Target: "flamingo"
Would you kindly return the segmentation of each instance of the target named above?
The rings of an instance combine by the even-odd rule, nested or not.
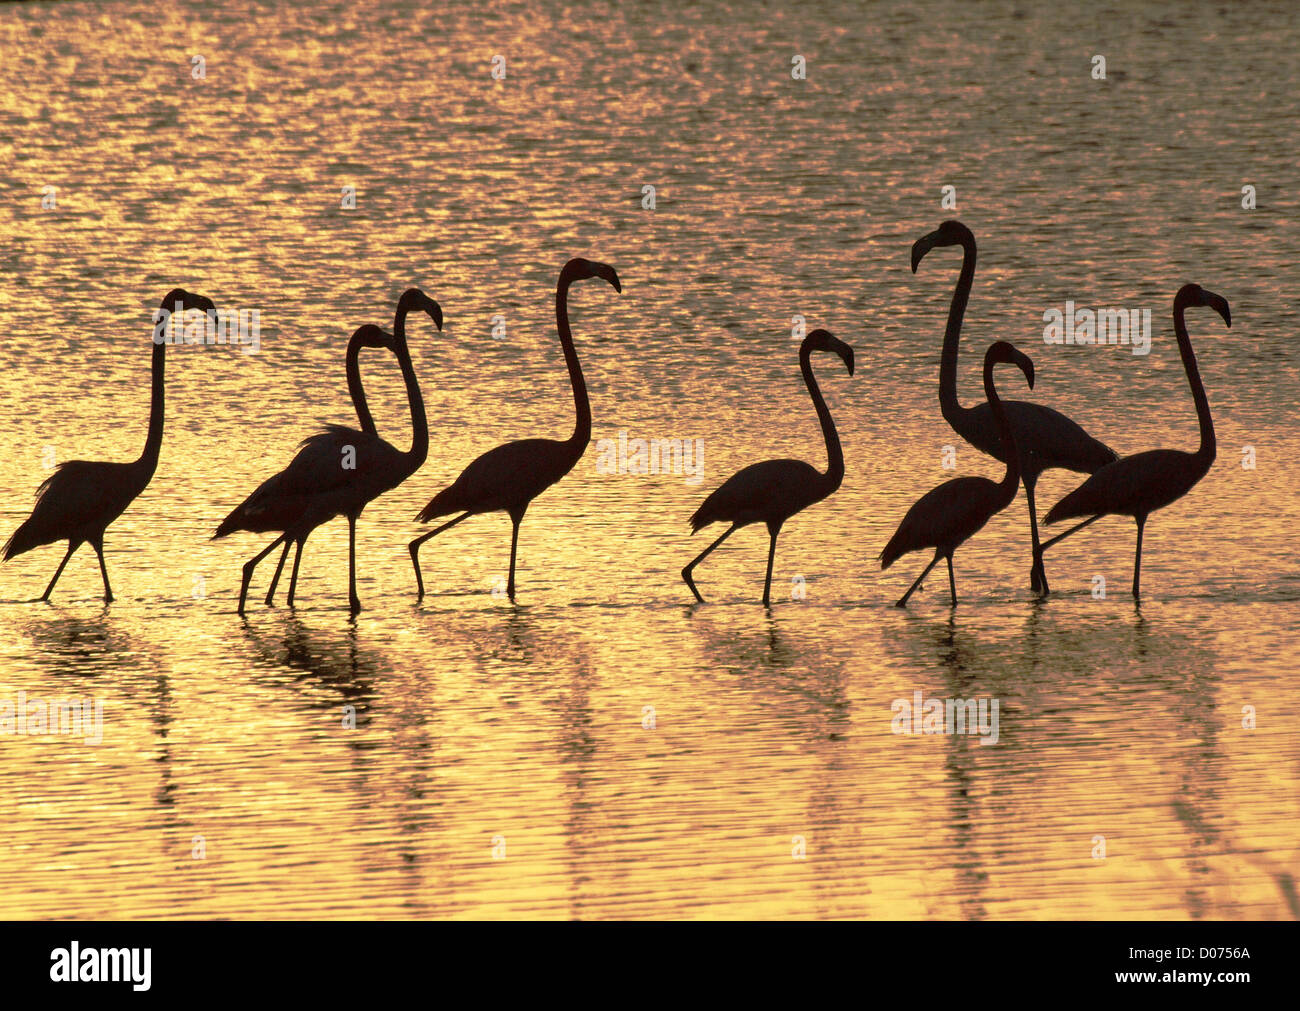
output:
[[[1037,550],[1039,556],[1049,547],[1108,514],[1134,517],[1137,531],[1132,590],[1134,598],[1140,598],[1140,571],[1144,526],[1149,514],[1180,499],[1205,476],[1216,458],[1216,441],[1209,405],[1185,323],[1185,309],[1190,306],[1206,306],[1216,311],[1231,328],[1230,306],[1223,296],[1189,283],[1178,291],[1173,302],[1173,317],[1178,346],[1196,408],[1200,432],[1200,445],[1195,453],[1166,449],[1151,450],[1125,457],[1095,472],[1082,484],[1051,508],[1045,518],[1046,524],[1087,515],[1088,519],[1043,543]]]
[[[1090,474],[1118,459],[1118,455],[1069,418],[1053,409],[1023,401],[1004,401],[1004,408],[1014,431],[1021,458],[1018,462],[1027,497],[1034,557],[1030,577],[1032,590],[1046,592],[1047,582],[1041,557],[1035,500],[1035,485],[1042,471],[1057,467]],[[963,248],[962,267],[951,303],[942,353],[940,375],[940,401],[942,414],[954,430],[972,446],[1004,463],[1004,444],[995,418],[987,401],[970,408],[961,407],[956,393],[957,363],[961,329],[976,266],[976,244],[972,232],[959,221],[949,220],[912,244],[911,268],[915,274],[921,260],[933,247],[959,245]]]
[[[90,543],[98,556],[106,604],[114,601],[103,553],[103,538],[107,527],[141,494],[151,481],[159,459],[164,421],[166,339],[162,330],[170,313],[195,309],[214,316],[217,310],[210,299],[176,287],[162,299],[153,332],[151,408],[147,436],[142,455],[131,464],[75,460],[64,462],[38,488],[33,512],[6,541],[3,558],[7,560],[39,546],[66,539],[69,547],[40,600],[47,602],[70,557],[82,543]]]
[[[406,341],[404,323],[407,310],[418,308],[427,311],[440,330],[443,312],[436,302],[416,289],[409,289],[399,302],[397,334],[391,335],[371,324],[359,328],[352,338],[361,347],[380,347],[392,349],[401,367],[412,415],[413,437],[412,449],[403,453],[371,431],[359,431],[333,424],[303,442],[290,465],[264,482],[218,526],[213,540],[242,529],[257,532],[281,531],[280,536],[244,565],[238,612],[243,615],[249,586],[256,565],[279,544],[297,544],[288,601],[292,605],[303,542],[315,528],[342,513],[349,521],[349,604],[353,615],[361,609],[355,581],[355,523],[369,502],[400,484],[420,467],[427,456],[428,434],[425,410]],[[357,414],[364,425],[369,415],[362,393]],[[360,391],[359,376],[353,396]]]
[[[513,522],[507,594],[512,603],[515,598],[515,571],[519,526],[531,501],[570,472],[584,454],[591,436],[591,413],[586,384],[572,339],[567,310],[568,289],[574,281],[596,277],[604,280],[621,294],[621,283],[614,268],[604,263],[574,257],[563,267],[558,280],[555,300],[557,327],[573,390],[576,413],[575,431],[568,440],[526,439],[500,445],[479,456],[464,469],[454,483],[434,496],[416,518],[420,523],[454,513],[462,514],[411,541],[409,547],[417,584],[417,600],[423,599],[425,591],[419,561],[419,548],[423,543],[471,516],[496,511],[505,511]]]
[[[1024,374],[1031,390],[1034,384],[1034,368],[1031,360],[1007,341],[996,341],[985,353],[983,373],[986,398],[1004,445],[996,457],[1006,462],[1006,471],[1001,483],[980,477],[955,478],[937,486],[913,504],[879,557],[883,571],[903,554],[932,547],[936,550],[934,557],[895,606],[903,607],[941,557],[947,560],[952,606],[957,604],[952,556],[958,547],[986,525],[991,517],[1005,508],[1014,500],[1021,475],[1016,430],[994,386],[993,369],[995,364],[1015,364]]]
[[[345,371],[349,393],[358,417],[361,430],[366,435],[377,437],[377,428],[370,412],[361,378],[359,363],[360,352],[363,347],[391,347],[387,343],[374,339],[373,332],[363,329],[357,331],[349,341],[345,357]],[[441,308],[418,289],[412,288],[403,293],[396,306],[394,321],[394,333],[405,337],[405,323],[410,310],[421,308],[429,313],[441,330]],[[265,598],[266,606],[273,606],[274,596],[290,546],[290,541],[285,539],[282,551]],[[295,559],[287,602],[292,608],[296,589],[297,574],[304,540],[304,536],[296,542]]]
[[[699,603],[705,602],[692,579],[693,569],[737,529],[761,521],[767,525],[770,541],[763,599],[763,606],[770,606],[770,587],[778,534],[785,521],[805,508],[826,498],[839,488],[844,475],[844,458],[835,425],[812,371],[811,354],[814,350],[839,355],[851,377],[855,368],[853,349],[822,328],[808,334],[800,345],[799,358],[803,379],[812,399],[822,427],[828,459],[828,470],[823,474],[806,462],[792,459],[769,460],[748,466],[734,474],[709,495],[690,518],[692,534],[715,521],[730,522],[728,529],[681,570],[682,577]]]

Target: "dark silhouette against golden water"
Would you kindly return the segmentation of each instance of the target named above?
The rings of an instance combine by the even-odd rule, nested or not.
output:
[[[727,522],[731,526],[682,569],[682,577],[699,603],[705,602],[692,579],[693,569],[735,531],[747,525],[763,522],[769,532],[769,549],[762,601],[764,606],[770,605],[771,582],[778,535],[784,523],[797,513],[833,494],[843,481],[845,462],[836,427],[812,370],[811,355],[813,351],[833,353],[842,360],[850,377],[854,371],[853,349],[826,330],[818,329],[808,334],[801,343],[799,357],[802,378],[812,400],[822,429],[828,460],[828,469],[824,474],[804,461],[789,459],[768,460],[748,466],[730,477],[705,499],[689,519],[692,534],[715,522]]]
[[[1006,462],[1006,471],[1000,483],[981,477],[954,478],[928,492],[911,507],[879,557],[882,570],[888,569],[901,555],[928,548],[936,549],[933,558],[896,605],[904,608],[910,597],[941,558],[947,561],[951,604],[958,604],[952,558],[956,548],[985,526],[993,516],[1008,506],[1014,498],[1021,478],[1017,432],[995,387],[993,371],[996,364],[1014,364],[1023,372],[1030,388],[1034,386],[1034,366],[1030,359],[1008,342],[998,341],[990,346],[984,356],[984,392],[1000,435],[1001,450],[998,456]],[[1021,430],[1030,430],[1022,415]]]
[[[1018,468],[1024,485],[1030,518],[1033,555],[1030,587],[1046,592],[1048,585],[1041,557],[1034,491],[1042,471],[1057,467],[1091,474],[1115,459],[1118,455],[1060,412],[1037,404],[1021,401],[1006,401],[1003,407],[1015,432],[1019,455]],[[963,251],[961,270],[952,299],[943,346],[940,373],[940,404],[944,419],[971,445],[1005,463],[1008,448],[989,400],[972,408],[961,407],[956,392],[958,354],[962,324],[969,300],[978,255],[974,235],[962,222],[951,220],[916,241],[911,254],[912,272],[916,272],[920,262],[932,248],[959,245]]]
[[[1294,117],[1300,31],[1293,5],[859,3],[596,5],[366,0],[358,5],[73,1],[0,5],[0,484],[5,535],[54,507],[68,460],[136,460],[147,426],[144,342],[161,292],[183,284],[241,320],[239,341],[181,340],[166,348],[166,429],[152,478],[113,517],[101,566],[63,564],[45,604],[32,601],[80,530],[0,565],[0,917],[9,918],[489,918],[1282,919],[1300,917],[1300,687],[1293,658],[1300,643],[1300,430]],[[1183,324],[1166,310],[1190,280],[1231,300],[1232,329],[1198,332],[1196,357],[1209,382],[1217,456],[1191,489],[1143,527],[1140,598],[1127,593],[1136,559],[1127,536],[1050,539],[1035,508],[1126,474],[1134,515],[1170,490],[1141,450],[1194,445]],[[917,500],[959,475],[995,487],[1017,465],[1030,509],[1031,583],[1024,585],[1024,513],[1013,499],[960,546],[961,594],[931,577],[899,608],[901,572],[873,560]],[[760,568],[757,526],[707,556],[707,605],[686,594],[681,566],[704,545],[683,523],[730,476],[772,458],[806,459],[808,500],[841,468],[834,492],[781,520]],[[340,431],[274,527],[212,540],[212,531],[314,433]],[[854,378],[815,351],[843,467],[815,460],[807,384],[792,366],[814,326],[855,350]],[[1142,345],[1055,341],[1045,324],[1067,306],[1110,307],[1152,323]],[[1034,361],[1032,405],[1009,367],[995,375],[1018,451],[1009,453],[979,367],[997,339]],[[280,548],[263,607],[249,606],[245,563],[274,536]],[[621,294],[576,281],[553,308],[557,272],[573,256]],[[963,498],[929,516],[917,539],[937,540],[973,503]],[[412,286],[439,298],[436,336],[411,300]],[[498,508],[512,518],[510,566],[500,523],[463,520]],[[293,546],[286,606],[272,607]]]
[[[66,538],[69,547],[39,601],[47,603],[66,565],[80,544],[89,543],[97,553],[106,604],[114,600],[105,562],[103,541],[106,530],[148,486],[156,470],[161,449],[165,414],[165,363],[166,343],[155,334],[151,372],[151,401],[147,437],[141,455],[131,464],[76,460],[61,463],[37,489],[36,504],[29,518],[12,534],[4,546],[4,561],[36,548]],[[159,310],[165,317],[173,311],[179,314],[192,309],[215,314],[215,307],[211,300],[178,287],[165,295]]]
[[[571,471],[586,451],[591,439],[592,416],[587,388],[570,329],[567,304],[569,288],[574,281],[600,277],[621,294],[623,287],[613,266],[574,257],[561,270],[555,297],[556,322],[574,397],[576,418],[573,434],[567,440],[525,439],[498,446],[469,463],[452,485],[435,495],[416,517],[420,523],[457,512],[461,515],[410,542],[409,549],[420,599],[425,595],[418,554],[421,544],[472,515],[505,510],[512,524],[509,570],[506,593],[510,600],[515,600],[515,574],[519,527],[529,506],[536,497]]]
[[[1185,311],[1190,306],[1209,306],[1231,327],[1230,306],[1224,297],[1191,283],[1178,290],[1173,303],[1174,325],[1179,351],[1195,404],[1200,436],[1197,452],[1161,449],[1129,455],[1094,472],[1085,482],[1051,508],[1045,519],[1048,524],[1085,515],[1090,518],[1035,548],[1038,559],[1047,548],[1106,515],[1132,515],[1137,527],[1132,586],[1132,597],[1139,598],[1143,532],[1149,514],[1182,498],[1205,476],[1216,459],[1216,443],[1209,403],[1186,328]]]

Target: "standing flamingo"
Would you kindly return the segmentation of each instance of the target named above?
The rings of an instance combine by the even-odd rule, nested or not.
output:
[[[1178,291],[1173,302],[1173,316],[1178,347],[1196,406],[1201,441],[1195,453],[1165,449],[1151,450],[1125,457],[1099,470],[1050,509],[1044,520],[1048,524],[1085,515],[1087,519],[1041,545],[1039,553],[1107,514],[1133,516],[1137,529],[1132,591],[1134,598],[1140,597],[1140,571],[1144,525],[1149,514],[1183,497],[1208,471],[1216,458],[1216,441],[1209,405],[1185,323],[1185,309],[1189,306],[1204,306],[1214,309],[1231,328],[1230,306],[1223,296],[1189,283]]]
[[[348,344],[345,357],[345,370],[348,389],[363,433],[377,438],[377,429],[368,405],[360,373],[360,352],[363,347],[391,347],[388,336],[376,327],[373,331],[363,327],[354,333]],[[412,288],[403,293],[396,306],[394,321],[394,334],[405,340],[406,319],[411,310],[422,309],[430,314],[437,326],[441,329],[441,307],[417,288]],[[286,539],[265,599],[266,606],[273,606],[274,596],[285,562],[291,542]],[[295,558],[287,601],[289,607],[293,606],[301,554],[305,536],[296,541]],[[414,465],[417,470],[422,460]]]
[[[1115,452],[1091,436],[1070,418],[1050,408],[1023,401],[1007,401],[1003,404],[1015,433],[1020,455],[1019,465],[1027,497],[1034,557],[1030,575],[1031,587],[1036,591],[1048,589],[1041,556],[1035,501],[1035,485],[1042,471],[1057,467],[1083,473],[1093,473],[1118,458]],[[964,409],[958,401],[956,387],[958,354],[961,329],[976,266],[976,244],[972,232],[959,221],[948,220],[913,244],[910,263],[915,274],[922,258],[934,247],[960,245],[963,249],[962,266],[950,308],[941,359],[940,400],[942,415],[956,432],[971,445],[1005,463],[1003,441],[988,402]]]
[[[217,310],[211,300],[176,287],[163,298],[153,331],[151,408],[147,436],[142,455],[131,464],[73,460],[61,464],[38,488],[32,515],[11,535],[3,550],[5,560],[42,545],[66,539],[69,547],[40,600],[47,602],[70,557],[82,543],[89,542],[98,556],[106,604],[113,600],[103,552],[103,539],[106,529],[149,484],[158,463],[164,422],[166,340],[162,330],[170,313],[195,309],[214,316]]]
[[[424,597],[424,585],[418,557],[421,544],[472,515],[505,510],[513,523],[507,594],[512,602],[515,598],[515,570],[519,526],[531,501],[570,472],[587,449],[591,433],[591,410],[586,385],[572,339],[567,310],[568,289],[573,282],[598,276],[621,294],[621,283],[614,268],[604,263],[574,257],[564,267],[559,276],[555,300],[557,327],[573,390],[576,412],[575,430],[568,440],[526,439],[500,445],[479,456],[464,469],[454,483],[434,496],[416,517],[420,523],[454,513],[462,514],[415,539],[408,545],[417,582],[417,600]]]
[[[1020,478],[1016,431],[994,385],[993,368],[995,364],[1015,364],[1024,374],[1031,390],[1034,384],[1034,368],[1031,360],[1008,342],[998,340],[985,353],[983,374],[986,397],[1004,445],[997,458],[1006,462],[1006,471],[1001,483],[980,477],[963,477],[950,480],[934,488],[911,506],[895,533],[879,556],[882,571],[905,553],[934,547],[935,556],[896,605],[902,608],[941,557],[947,560],[952,606],[957,604],[952,556],[958,547],[986,525],[991,517],[1007,507],[1014,499]]]
[[[844,458],[835,425],[812,371],[811,352],[818,351],[834,353],[842,359],[851,377],[854,370],[853,349],[822,328],[808,334],[800,346],[799,359],[803,379],[813,401],[823,431],[828,459],[828,471],[823,474],[806,462],[792,459],[767,460],[744,468],[733,475],[707,497],[689,520],[693,533],[715,521],[730,522],[729,528],[685,567],[680,574],[698,601],[704,602],[692,578],[693,569],[737,529],[758,522],[766,523],[770,540],[765,584],[762,603],[770,607],[770,588],[777,538],[783,523],[801,510],[826,498],[839,488],[844,475]]]
[[[292,607],[302,544],[314,529],[341,513],[349,521],[349,603],[353,615],[360,610],[355,577],[355,523],[368,503],[401,483],[420,467],[427,455],[428,433],[425,409],[405,338],[403,309],[424,308],[441,330],[443,313],[437,303],[417,289],[408,290],[399,304],[399,333],[391,336],[372,324],[361,327],[352,337],[362,347],[385,347],[393,350],[401,367],[412,415],[413,441],[409,452],[401,452],[374,433],[332,425],[304,441],[290,465],[264,482],[219,525],[214,540],[239,530],[258,532],[281,531],[280,536],[244,565],[238,612],[244,612],[249,584],[257,564],[278,545],[293,541],[297,546],[288,600]],[[369,409],[357,410],[364,425]],[[364,407],[364,393],[359,403]]]

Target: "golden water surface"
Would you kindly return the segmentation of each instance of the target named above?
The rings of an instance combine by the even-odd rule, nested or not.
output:
[[[1300,707],[1295,659],[1300,638],[1296,170],[1299,27],[1293,4],[1227,5],[840,4],[410,3],[185,4],[153,1],[0,5],[0,519],[5,537],[23,520],[52,461],[135,458],[143,444],[149,403],[150,309],[177,284],[261,316],[261,350],[181,346],[168,350],[167,429],[154,481],[106,536],[116,601],[105,608],[93,552],[77,553],[48,605],[35,603],[62,553],[52,545],[0,568],[0,699],[100,699],[104,739],[0,734],[0,917],[581,917],[1293,918],[1300,914]],[[1199,308],[1187,317],[1219,433],[1219,462],[1193,491],[1147,524],[1141,608],[1129,597],[1133,523],[1108,518],[1048,554],[1052,599],[1032,601],[1024,495],[957,553],[958,609],[939,569],[905,612],[891,606],[928,559],[912,554],[882,575],[875,558],[912,500],[955,473],[1000,477],[1001,467],[957,439],[937,411],[939,348],[960,255],[940,248],[910,273],[911,242],[956,215],[982,244],[958,380],[964,402],[980,400],[978,358],[991,338],[1013,339],[1037,364],[1034,400],[1063,410],[1119,452],[1196,446],[1196,420],[1168,317],[1174,291],[1193,280],[1229,298],[1234,326]],[[258,571],[246,620],[235,614],[241,565],[270,538],[207,540],[218,522],[323,421],[354,424],[341,365],[347,336],[364,321],[390,325],[396,295],[415,283],[443,304],[446,332],[412,317],[409,341],[429,412],[431,450],[422,471],[366,511],[358,532],[360,616],[347,615],[347,524],[336,520],[308,541],[296,610],[262,605],[274,557]],[[408,554],[415,513],[474,456],[509,438],[568,436],[574,417],[551,309],[556,274],[573,254],[614,264],[625,291],[585,281],[571,295],[574,334],[591,389],[595,438],[703,439],[703,477],[598,473],[594,445],[568,478],[535,502],[522,528],[517,606],[496,595],[509,555],[509,522],[500,514],[468,520],[424,547],[429,596],[417,606]],[[696,572],[708,605],[693,608],[678,571],[716,532],[690,537],[686,517],[739,466],[775,456],[826,464],[817,421],[798,377],[794,315],[853,344],[857,374],[820,355],[818,371],[845,446],[847,474],[839,493],[790,521],[780,539],[771,612],[758,605],[768,540],[759,527],[738,533]],[[1044,344],[1043,312],[1065,304],[1151,309],[1152,351]],[[924,697],[998,699],[1000,739],[892,733],[892,701]],[[408,446],[410,418],[393,358],[372,350],[363,365],[381,435]],[[1080,480],[1054,470],[1038,486],[1043,511]]]

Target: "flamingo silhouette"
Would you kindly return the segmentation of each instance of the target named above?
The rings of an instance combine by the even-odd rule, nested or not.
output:
[[[217,313],[212,300],[176,287],[163,298],[153,331],[151,407],[147,437],[141,456],[132,463],[121,463],[73,460],[60,464],[53,474],[39,486],[33,511],[6,542],[3,558],[7,560],[39,546],[66,539],[69,547],[40,600],[47,602],[69,559],[82,543],[89,542],[98,556],[106,603],[114,600],[103,554],[103,539],[106,529],[150,483],[159,458],[164,422],[166,344],[162,329],[170,313],[196,309],[211,315]]]
[[[1216,458],[1216,441],[1209,405],[1185,323],[1185,309],[1190,306],[1206,306],[1216,311],[1231,328],[1230,306],[1223,296],[1189,283],[1178,291],[1173,302],[1173,317],[1180,354],[1196,408],[1200,432],[1200,446],[1195,453],[1166,449],[1151,450],[1125,457],[1097,471],[1050,509],[1044,520],[1048,524],[1085,515],[1086,520],[1043,543],[1037,550],[1039,556],[1049,547],[1108,514],[1133,516],[1137,527],[1132,593],[1135,598],[1140,597],[1140,571],[1144,526],[1149,514],[1183,497],[1208,471]]]
[[[895,606],[903,607],[941,557],[947,560],[952,606],[957,603],[952,555],[958,547],[986,525],[991,517],[1007,507],[1015,497],[1020,475],[1015,429],[1004,403],[998,396],[993,379],[993,367],[997,364],[1015,364],[1024,374],[1032,390],[1034,383],[1034,368],[1031,360],[1008,342],[998,341],[989,347],[984,358],[984,384],[987,401],[1004,445],[997,458],[1006,462],[1006,471],[1001,483],[980,477],[961,477],[947,481],[933,489],[912,505],[879,557],[882,570],[888,569],[895,560],[906,553],[934,547],[934,557]]]
[[[1033,560],[1030,577],[1031,589],[1046,591],[1047,581],[1039,547],[1039,537],[1035,500],[1035,485],[1042,471],[1057,467],[1083,473],[1093,473],[1119,458],[1114,451],[1092,437],[1074,421],[1053,409],[1023,401],[1004,401],[1004,408],[1015,433],[1020,455],[1018,463],[1025,488],[1030,519]],[[1005,463],[1004,448],[998,425],[987,401],[970,408],[961,407],[956,394],[957,365],[961,328],[971,289],[977,258],[975,238],[969,229],[959,221],[949,220],[912,244],[911,267],[915,274],[922,258],[934,247],[960,245],[963,249],[962,267],[951,303],[942,353],[940,376],[940,400],[942,415],[956,432],[971,445]]]
[[[443,312],[436,302],[416,289],[409,289],[399,302],[397,333],[392,336],[372,325],[361,326],[352,338],[360,347],[386,347],[396,354],[404,379],[412,415],[413,441],[410,451],[401,452],[372,431],[359,431],[332,424],[303,442],[290,465],[264,482],[219,525],[213,540],[237,531],[280,532],[280,536],[244,565],[238,612],[243,614],[249,585],[257,564],[279,544],[292,542],[297,545],[288,602],[292,604],[303,543],[314,529],[342,513],[349,521],[349,603],[353,615],[360,610],[355,577],[355,524],[368,502],[399,485],[422,465],[427,455],[428,433],[425,409],[405,337],[405,313],[415,307],[427,311],[440,330]],[[358,373],[353,395],[360,393],[358,415],[364,426],[369,417]]]
[[[417,584],[417,599],[422,599],[425,592],[419,561],[419,548],[423,543],[471,516],[496,511],[505,511],[513,522],[507,594],[512,602],[515,598],[515,571],[519,526],[531,501],[570,472],[585,452],[591,436],[591,413],[586,384],[572,339],[567,310],[568,289],[573,282],[594,277],[602,278],[621,294],[621,283],[614,268],[604,263],[574,257],[564,267],[559,276],[555,300],[557,327],[573,390],[576,412],[575,432],[568,440],[528,439],[500,445],[479,456],[465,468],[453,484],[436,494],[417,516],[419,523],[454,513],[462,514],[411,541],[409,547]]]
[[[377,429],[368,405],[360,373],[360,350],[365,347],[390,347],[382,330],[368,331],[363,327],[357,331],[349,341],[345,357],[345,371],[348,390],[358,417],[361,431],[367,435],[377,438]],[[415,309],[422,309],[429,313],[441,330],[441,308],[418,289],[412,288],[403,293],[396,306],[393,332],[405,338],[405,325],[408,314]],[[285,562],[291,542],[286,540],[266,595],[265,604],[273,607],[274,596]],[[296,540],[295,560],[287,600],[289,607],[293,606],[301,554],[305,537]],[[382,335],[382,341],[376,338],[375,334]]]
[[[689,520],[693,533],[714,522],[730,522],[729,528],[685,567],[680,574],[699,603],[705,602],[692,579],[693,569],[739,528],[758,522],[766,523],[770,540],[765,584],[762,603],[770,607],[770,588],[777,538],[784,522],[803,509],[828,497],[840,486],[844,475],[844,458],[835,425],[812,371],[811,352],[818,351],[834,353],[842,359],[851,377],[854,370],[853,349],[822,328],[808,334],[800,345],[799,358],[802,375],[819,417],[827,449],[828,469],[825,475],[806,462],[792,459],[769,460],[748,466],[734,474],[706,498]]]

